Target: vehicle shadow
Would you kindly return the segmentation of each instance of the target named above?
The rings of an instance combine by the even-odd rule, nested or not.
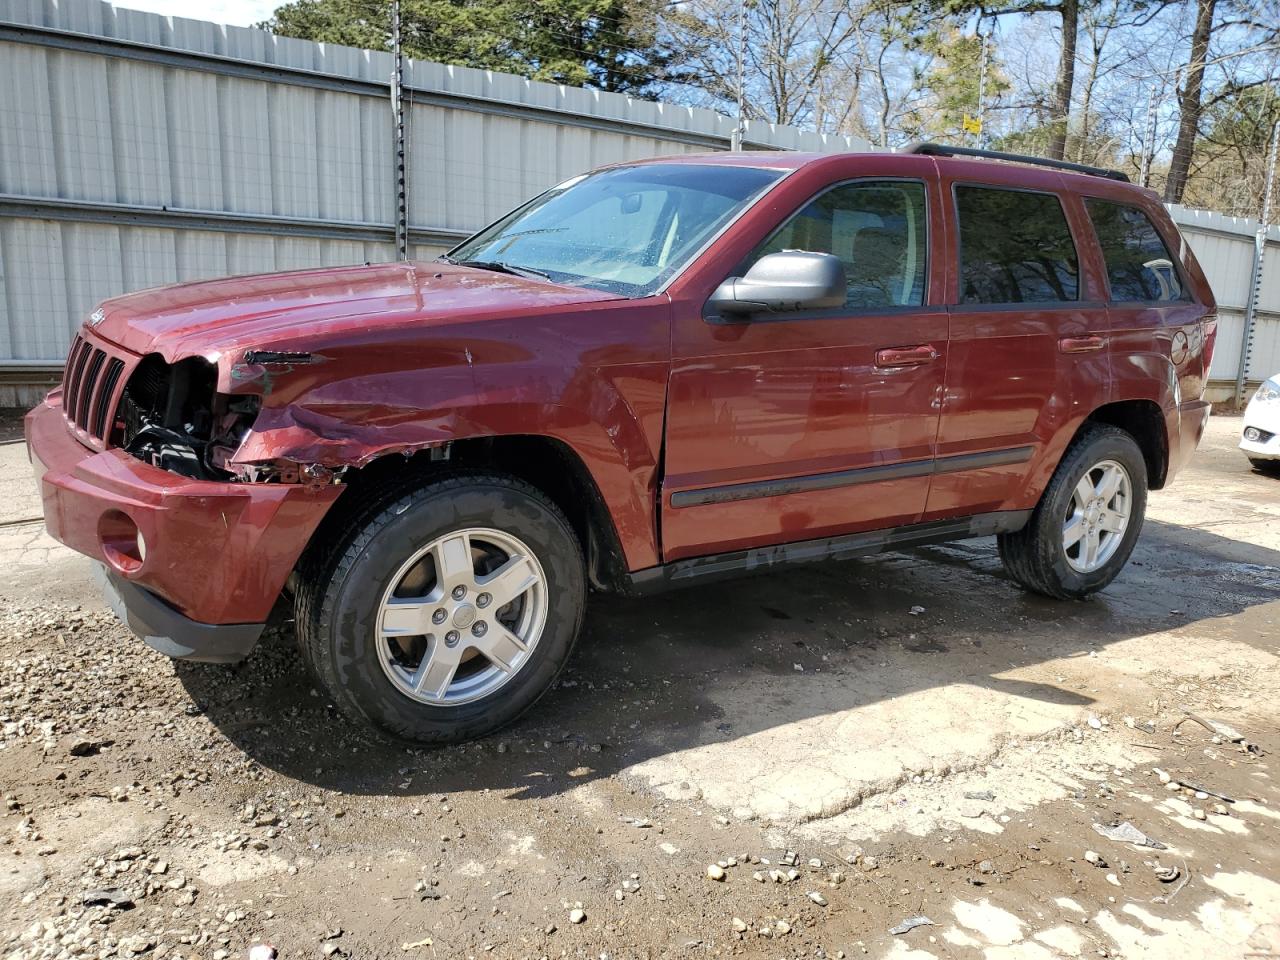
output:
[[[178,663],[178,676],[195,702],[231,741],[260,765],[314,786],[354,795],[418,795],[490,788],[512,797],[546,797],[625,770],[653,757],[759,733],[768,728],[960,683],[1002,692],[1007,698],[1086,707],[1092,698],[1057,684],[1007,678],[1015,669],[1061,658],[1080,657],[1130,638],[1242,613],[1280,598],[1280,552],[1227,539],[1201,529],[1149,521],[1131,563],[1116,583],[1090,601],[1065,604],[1025,593],[1004,577],[992,540],[975,540],[688,589],[646,600],[593,596],[582,641],[562,679],[523,720],[481,742],[426,750],[384,741],[345,720],[318,690],[295,652],[292,624],[281,622],[250,660],[233,668]],[[765,708],[736,712],[730,723],[721,705],[727,693],[763,698]],[[931,744],[909,745],[927,757]]]

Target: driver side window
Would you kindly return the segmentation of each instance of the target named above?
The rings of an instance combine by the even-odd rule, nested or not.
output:
[[[797,213],[749,257],[748,267],[764,255],[790,250],[835,254],[844,264],[847,283],[846,307],[860,309],[922,305],[925,297],[927,237],[924,184],[917,182],[882,181],[847,184],[827,191]]]

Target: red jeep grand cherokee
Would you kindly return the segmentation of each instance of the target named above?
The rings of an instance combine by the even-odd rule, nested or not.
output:
[[[432,263],[397,263],[217,280],[142,292],[105,301],[74,339],[63,384],[25,422],[51,534],[100,562],[109,602],[146,643],[173,657],[232,662],[248,655],[286,585],[293,592],[301,650],[318,678],[347,713],[392,734],[425,742],[456,741],[490,732],[528,709],[564,667],[581,626],[587,587],[638,592],[793,563],[854,556],[942,540],[995,535],[1009,575],[1027,588],[1057,598],[1081,598],[1106,586],[1127,562],[1142,524],[1147,490],[1164,486],[1197,446],[1210,409],[1202,397],[1215,333],[1214,300],[1201,270],[1154,194],[1109,171],[922,144],[903,154],[827,155],[760,153],[685,156],[612,166],[550,189]]]

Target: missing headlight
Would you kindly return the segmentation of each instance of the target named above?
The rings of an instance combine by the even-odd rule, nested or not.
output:
[[[235,480],[226,465],[256,418],[260,403],[257,397],[234,397],[216,393],[217,369],[202,358],[188,358],[171,365],[154,353],[141,361],[125,388],[120,407],[123,430],[122,445],[128,454],[163,469],[201,480]]]

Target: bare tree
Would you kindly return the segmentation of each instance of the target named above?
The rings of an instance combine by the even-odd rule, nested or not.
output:
[[[1145,157],[1152,157],[1150,182],[1165,188],[1167,197],[1240,208],[1257,176],[1256,131],[1247,137],[1220,119],[1242,93],[1280,79],[1280,0],[745,0],[668,0],[663,24],[693,85],[680,88],[683,101],[730,111],[739,94],[738,43],[740,14],[746,14],[742,92],[747,117],[860,136],[881,147],[895,147],[910,139],[960,137],[960,115],[978,111],[975,23],[990,35],[987,64],[1003,81],[986,85],[982,108],[989,140],[1005,148],[1117,167],[1139,174]]]
[[[752,0],[743,11],[742,0],[692,0],[669,10],[666,24],[690,71],[699,78],[699,85],[713,98],[729,104],[738,100],[739,91],[737,55],[740,24],[745,25],[743,102],[746,115],[776,123],[811,124],[821,116],[825,123],[836,110],[829,100],[821,101],[828,72],[840,59],[856,28],[858,9],[838,0]]]
[[[1084,18],[1084,29],[1086,44],[1085,74],[1078,99],[1079,105],[1075,112],[1079,119],[1072,137],[1077,162],[1093,161],[1091,142],[1095,132],[1095,96],[1100,80],[1108,68],[1104,60],[1107,45],[1119,17],[1121,0],[1111,0],[1086,12]]]
[[[1067,132],[1074,90],[1077,42],[1082,0],[1008,0],[1008,2],[990,4],[984,0],[917,0],[951,14],[970,15],[976,13],[982,18],[998,19],[1046,13],[1056,16],[1060,32],[1060,43],[1057,61],[1057,69],[1049,105],[1049,138],[1046,151],[1052,159],[1065,159]],[[1088,4],[1094,0],[1083,0]]]
[[[1068,129],[1074,85],[1077,40],[1080,10],[1078,0],[1060,0],[1055,9],[1061,20],[1061,46],[1057,79],[1054,88],[1052,131],[1048,151],[1050,158],[1065,159]]]
[[[1195,24],[1191,39],[1190,56],[1185,69],[1184,80],[1177,93],[1180,116],[1178,131],[1164,193],[1165,202],[1181,203],[1185,189],[1196,139],[1199,132],[1202,109],[1202,95],[1204,76],[1214,22],[1217,0],[1197,0]]]
[[[839,61],[846,74],[857,79],[841,91],[850,98],[844,108],[844,123],[840,131],[855,133],[881,147],[892,147],[917,137],[922,129],[921,116],[931,94],[926,78],[936,56],[925,41],[936,29],[936,23],[909,14],[900,6],[878,0],[863,8],[857,19],[851,43]],[[836,84],[840,86],[842,73],[835,73]],[[841,99],[838,91],[832,101]]]
[[[1280,80],[1280,2],[1276,0],[1197,0],[1195,23],[1191,33],[1189,54],[1181,73],[1181,83],[1178,90],[1179,124],[1164,195],[1167,202],[1181,202],[1197,163],[1197,149],[1206,113],[1221,104],[1257,88],[1275,86]]]

